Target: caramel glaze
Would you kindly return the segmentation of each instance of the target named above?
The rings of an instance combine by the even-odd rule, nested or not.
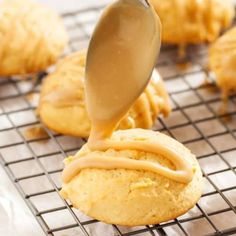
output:
[[[123,157],[100,157],[94,153],[90,153],[82,157],[76,159],[72,162],[67,165],[62,174],[63,182],[67,183],[74,177],[78,174],[80,170],[87,168],[108,169],[117,169],[117,168],[133,170],[141,170],[150,171],[159,174],[177,182],[184,183],[186,184],[192,180],[193,176],[192,166],[174,150],[162,144],[156,140],[152,141],[149,140],[145,141],[142,140],[128,141],[123,142],[121,141],[101,140],[96,142],[92,147],[93,150],[100,151],[106,151],[107,149],[124,150],[137,150],[152,153],[163,156],[167,158],[175,165],[176,169],[174,170],[163,166],[156,162],[144,161],[140,160],[136,160]]]

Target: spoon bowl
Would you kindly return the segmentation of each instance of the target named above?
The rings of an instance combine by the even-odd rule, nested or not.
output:
[[[88,114],[93,124],[117,124],[120,119],[125,115],[134,102],[143,92],[149,81],[159,53],[161,42],[161,25],[159,19],[154,10],[147,1],[131,0],[119,0],[108,6],[103,13],[94,31],[89,45],[86,64],[85,89]]]

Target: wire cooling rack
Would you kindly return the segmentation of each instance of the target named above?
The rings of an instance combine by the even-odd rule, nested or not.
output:
[[[37,78],[30,78],[23,81],[16,78],[1,79],[0,84],[0,157],[2,165],[44,231],[46,235],[100,235],[153,235],[236,235],[236,101],[236,97],[231,95],[227,113],[220,113],[221,102],[220,94],[211,75],[208,75],[208,83],[204,83],[207,74],[205,69],[207,50],[205,46],[197,47],[189,47],[186,58],[180,60],[177,56],[177,48],[170,46],[164,46],[158,61],[157,67],[164,78],[171,99],[173,110],[171,116],[166,119],[159,118],[154,128],[166,133],[179,140],[191,149],[197,156],[204,174],[205,189],[201,199],[197,205],[185,215],[171,221],[157,225],[129,228],[112,225],[107,225],[90,218],[82,214],[61,198],[58,193],[60,189],[60,174],[62,170],[62,159],[71,153],[75,153],[83,144],[84,140],[55,134],[42,125],[35,112],[40,86]],[[101,13],[102,7],[91,8],[62,15],[70,36],[70,45],[68,52],[84,48],[88,45],[88,40],[94,28],[94,24]],[[36,136],[29,135],[31,130],[38,132]],[[45,73],[38,76],[44,77]]]

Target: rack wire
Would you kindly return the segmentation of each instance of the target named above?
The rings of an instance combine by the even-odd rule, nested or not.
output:
[[[107,235],[129,236],[134,235],[158,235],[162,236],[171,235],[236,235],[236,96],[232,95],[229,100],[229,110],[225,113],[218,112],[221,105],[220,91],[215,86],[214,78],[208,74],[205,68],[207,56],[207,48],[203,46],[193,46],[188,48],[186,59],[178,59],[176,46],[163,46],[157,67],[164,79],[170,95],[173,109],[171,116],[167,119],[159,118],[154,128],[170,135],[183,143],[193,151],[197,156],[203,171],[205,186],[204,192],[198,204],[186,214],[174,220],[157,225],[129,228],[112,225],[107,225],[85,216],[60,197],[59,193],[60,187],[60,174],[62,170],[62,159],[68,155],[78,150],[83,144],[85,140],[68,137],[54,133],[43,126],[35,113],[40,87],[39,79],[45,77],[45,73],[40,74],[37,80],[30,78],[23,81],[16,78],[8,78],[0,81],[0,161],[6,172],[39,223],[46,235],[104,235],[104,228]],[[63,18],[70,36],[70,46],[67,53],[81,49],[86,47],[95,23],[100,14],[103,6],[63,14]],[[44,130],[35,137],[27,136],[27,130],[39,127]],[[204,82],[208,75],[208,83]]]

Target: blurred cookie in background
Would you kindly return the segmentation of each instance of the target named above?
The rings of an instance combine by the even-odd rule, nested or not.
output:
[[[216,78],[217,84],[222,90],[222,96],[224,101],[226,102],[230,92],[232,91],[236,92],[236,26],[228,31],[223,35],[215,42],[214,42],[210,48],[209,53],[209,69],[215,74]]]
[[[175,44],[179,45],[183,47],[188,44],[198,44],[204,42],[211,42],[215,40],[219,35],[221,31],[225,29],[231,25],[234,15],[234,4],[229,0],[206,0],[202,1],[194,0],[150,0],[150,2],[154,7],[160,18],[163,26],[162,41],[165,43]]]
[[[5,0],[0,5],[0,76],[22,75],[34,73],[44,70],[51,65],[54,64],[63,51],[67,43],[67,35],[61,19],[54,11],[43,5],[29,0],[10,0],[12,1]]]

